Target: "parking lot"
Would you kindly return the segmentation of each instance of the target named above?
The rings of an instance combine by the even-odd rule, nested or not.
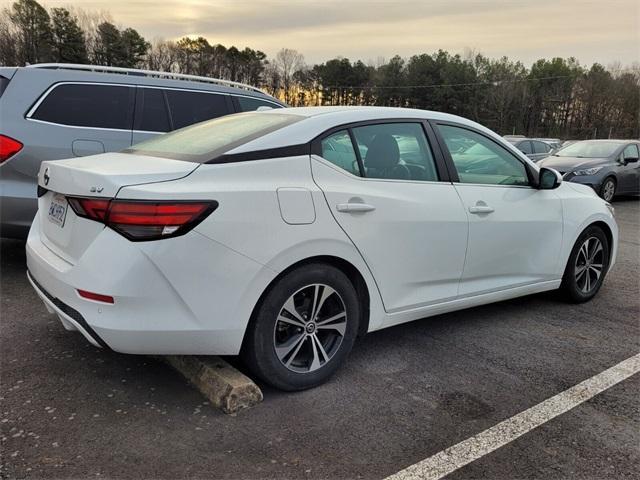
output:
[[[558,301],[553,294],[543,294],[435,317],[370,334],[357,343],[348,363],[327,385],[300,393],[283,393],[263,386],[264,403],[232,417],[213,409],[180,375],[156,360],[107,352],[91,347],[81,335],[65,331],[55,316],[49,314],[26,280],[23,242],[1,241],[1,452],[1,477],[64,478],[97,476],[127,478],[384,478],[489,428],[573,386],[640,352],[640,201],[628,197],[614,203],[621,232],[617,264],[598,295],[590,304],[570,305]],[[640,467],[640,376],[635,375],[501,448],[452,473],[449,478],[637,478]]]

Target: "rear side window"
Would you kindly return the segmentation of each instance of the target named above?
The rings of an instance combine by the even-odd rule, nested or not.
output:
[[[7,87],[10,81],[10,79],[0,76],[0,97],[2,97],[2,95]]]
[[[255,111],[260,107],[279,108],[281,107],[274,103],[270,102],[257,98],[252,97],[248,97],[236,96],[235,99],[237,102],[239,111],[245,112],[246,111]]]
[[[200,122],[223,116],[231,113],[230,100],[227,95],[175,90],[166,90],[165,92],[168,102],[173,128],[177,129]]]
[[[96,128],[107,128],[131,130],[133,117],[134,88],[126,86],[81,84],[63,84],[56,87],[47,95],[30,118],[66,125]]]
[[[354,128],[353,132],[365,170],[365,176],[371,178],[428,181],[438,181],[434,159],[422,126],[418,123],[389,123],[387,124],[377,124]]]
[[[356,176],[360,176],[360,171],[355,151],[350,137],[348,131],[344,130],[335,133],[325,138],[321,142],[321,155],[324,159]]]
[[[167,132],[171,130],[167,106],[164,93],[162,89],[142,88],[138,87],[138,96],[136,102],[136,110],[134,128],[136,130],[154,132]]]
[[[531,142],[527,141],[524,141],[517,144],[517,148],[521,151],[526,154],[532,154],[533,152],[532,145],[531,147]]]

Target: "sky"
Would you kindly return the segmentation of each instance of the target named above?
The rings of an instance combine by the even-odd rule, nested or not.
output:
[[[522,61],[528,66],[539,58],[575,56],[583,65],[598,62],[608,66],[617,61],[625,65],[640,61],[640,0],[382,0],[253,0],[40,0],[46,6],[75,6],[86,10],[109,11],[116,24],[135,28],[148,39],[161,38],[175,39],[185,36],[204,36],[212,43],[259,49],[272,56],[283,47],[298,49],[304,55],[307,63],[312,64],[340,56],[375,64],[396,54],[406,57],[415,54],[443,49],[458,53],[471,50],[493,57],[507,56]],[[8,6],[9,0],[0,0]]]

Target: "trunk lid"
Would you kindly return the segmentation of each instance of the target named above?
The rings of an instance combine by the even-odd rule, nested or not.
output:
[[[197,168],[200,164],[177,160],[139,155],[120,153],[107,153],[85,157],[78,157],[65,160],[49,161],[42,162],[38,176],[38,184],[49,190],[67,195],[80,196],[114,197],[119,189],[126,186],[166,181],[184,177]]]
[[[170,159],[120,153],[107,153],[105,154],[63,160],[42,162],[38,176],[39,190],[46,189],[46,193],[39,195],[38,204],[41,239],[48,248],[69,263],[75,264],[87,248],[105,227],[102,223],[77,216],[65,198],[71,196],[106,198],[114,198],[120,189],[127,186],[170,181],[185,177],[197,168],[200,164]]]

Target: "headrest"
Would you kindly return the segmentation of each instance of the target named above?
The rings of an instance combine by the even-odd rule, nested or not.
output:
[[[399,162],[399,148],[396,140],[391,134],[381,133],[376,135],[368,147],[368,148],[364,163],[367,168],[374,168],[378,169],[395,167]]]

